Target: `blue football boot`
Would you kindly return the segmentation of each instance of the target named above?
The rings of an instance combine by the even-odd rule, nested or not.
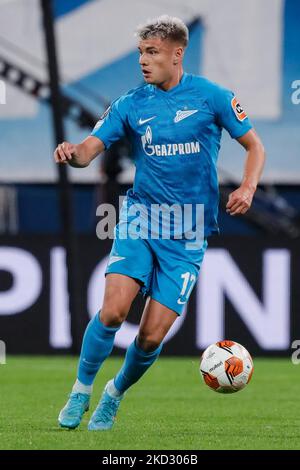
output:
[[[119,406],[124,394],[117,398],[111,396],[106,390],[108,383],[105,388],[100,401],[89,422],[88,426],[88,430],[96,431],[107,430],[111,429],[114,423]]]
[[[85,412],[89,410],[90,395],[82,393],[76,393],[72,392],[69,397],[69,399],[67,403],[60,413],[58,419],[60,426],[64,428],[75,429],[80,423]]]

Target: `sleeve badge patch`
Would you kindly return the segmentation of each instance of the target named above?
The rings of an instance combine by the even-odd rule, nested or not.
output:
[[[104,120],[105,118],[108,114],[110,112],[111,106],[109,106],[103,113],[100,117],[99,121],[100,120]]]
[[[93,131],[95,131],[99,129],[103,124],[106,117],[110,111],[111,107],[110,105],[103,113],[100,117],[96,124],[95,125]]]
[[[239,121],[243,121],[247,116],[246,112],[244,111],[242,107],[238,101],[236,97],[233,97],[231,101],[231,105],[234,112],[236,116]]]

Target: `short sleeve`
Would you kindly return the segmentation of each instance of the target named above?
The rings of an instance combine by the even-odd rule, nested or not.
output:
[[[119,140],[126,135],[127,110],[127,106],[122,97],[112,103],[102,115],[96,124],[90,135],[97,137],[104,143],[106,150],[115,142]]]
[[[214,107],[217,119],[219,125],[227,130],[232,138],[238,138],[242,136],[252,128],[252,125],[246,113],[241,106],[238,100],[232,91],[226,89],[218,86],[214,94]]]

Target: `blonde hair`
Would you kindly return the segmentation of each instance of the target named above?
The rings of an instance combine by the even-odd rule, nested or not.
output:
[[[187,27],[182,20],[176,17],[171,17],[167,15],[163,15],[157,18],[148,20],[145,24],[138,26],[136,33],[136,36],[143,40],[148,39],[152,37],[158,37],[162,39],[169,39],[175,42],[179,43],[185,48],[188,44],[189,36],[189,32]]]

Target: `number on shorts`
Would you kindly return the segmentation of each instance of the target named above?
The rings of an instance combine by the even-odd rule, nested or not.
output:
[[[188,299],[194,284],[196,277],[195,275],[189,272],[188,272],[181,274],[181,278],[183,279],[183,284],[178,301],[177,302],[178,304],[182,304],[186,303],[187,299]]]

